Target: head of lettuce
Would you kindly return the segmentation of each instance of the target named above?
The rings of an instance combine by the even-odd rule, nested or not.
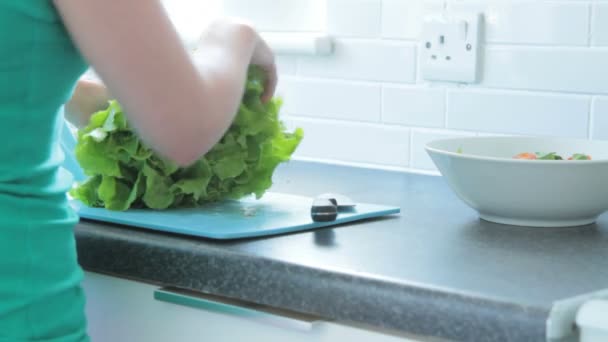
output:
[[[201,205],[205,203],[229,199],[237,199],[253,194],[259,199],[272,184],[272,176],[278,164],[288,161],[303,138],[303,132],[300,128],[288,133],[278,117],[281,101],[277,97],[265,104],[260,100],[264,83],[264,73],[256,67],[250,67],[244,97],[234,121],[221,140],[204,156],[189,167],[181,168],[156,154],[142,142],[130,127],[120,106],[116,101],[111,101],[107,109],[93,114],[88,125],[79,131],[75,155],[84,172],[89,178],[84,182],[75,186],[69,194],[89,206],[121,211],[131,208],[148,208],[160,210],[169,208],[190,207]]]

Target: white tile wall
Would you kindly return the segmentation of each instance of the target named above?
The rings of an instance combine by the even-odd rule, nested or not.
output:
[[[283,109],[285,114],[345,120],[379,122],[380,118],[381,89],[379,85],[361,84],[341,81],[282,78],[279,92],[286,101]]]
[[[448,8],[455,11],[476,11],[484,13],[486,26],[485,37],[487,42],[532,44],[543,45],[571,45],[586,46],[588,42],[589,9],[589,4],[575,1],[568,3],[559,3],[539,1],[515,1],[501,0],[497,1],[477,0],[449,0]]]
[[[245,18],[254,23],[258,29],[266,31],[323,31],[326,27],[326,0],[222,0],[224,14],[230,16]]]
[[[565,137],[586,138],[588,133],[588,120],[591,97],[572,95],[567,96],[514,92],[478,90],[449,90],[448,95],[448,128],[465,130],[532,135],[556,135]]]
[[[283,113],[291,125],[297,124],[306,130],[306,137],[296,156],[404,168],[411,170],[434,170],[423,146],[432,139],[456,136],[498,134],[532,135],[608,139],[608,0],[266,0],[224,0],[232,11],[252,18],[263,29],[274,31],[312,30],[325,29],[336,37],[335,54],[327,57],[279,57],[280,87],[285,103]],[[421,80],[417,58],[417,40],[425,13],[462,10],[483,12],[486,22],[479,83],[471,85],[426,82]],[[279,12],[292,14],[276,16]]]
[[[594,4],[592,19],[592,26],[591,35],[592,41],[594,45],[599,45],[608,46],[608,2],[601,3]]]
[[[608,140],[608,97],[598,97],[594,99],[593,104],[592,112],[593,130],[592,134],[594,139]]]
[[[382,121],[386,123],[404,125],[424,127],[443,127],[445,124],[445,90],[436,88],[426,88],[395,86],[386,86],[383,88],[382,111]]]
[[[327,0],[327,28],[329,33],[334,36],[357,37],[379,37],[381,29],[381,18],[382,0]]]
[[[295,75],[297,68],[297,61],[294,57],[288,56],[276,56],[276,62],[278,73],[281,75]]]
[[[424,17],[428,13],[435,11],[441,11],[444,6],[444,0],[382,0],[382,36],[386,38],[403,39],[415,40],[419,36]]]
[[[359,80],[414,83],[416,71],[416,46],[410,43],[389,42],[370,40],[354,40],[343,39],[336,41],[334,55],[329,57],[307,57],[299,60],[299,73],[304,76],[310,76]]]
[[[483,78],[482,85],[499,88],[527,89],[548,91],[587,93],[608,93],[608,48],[575,48],[513,47],[492,46],[486,49]]]
[[[354,123],[355,122],[318,120],[292,117],[286,117],[287,127],[302,127],[306,133],[298,151],[298,156],[308,158],[370,164],[375,164],[383,166],[407,167],[409,162],[410,140],[410,130],[406,128],[394,127],[385,125]]]

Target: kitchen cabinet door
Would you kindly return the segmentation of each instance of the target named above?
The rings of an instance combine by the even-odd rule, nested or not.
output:
[[[247,341],[282,342],[324,342],[345,340],[352,341],[379,342],[414,342],[402,337],[314,319],[304,315],[283,314],[276,310],[264,310],[261,306],[232,301],[216,300],[217,297],[171,291],[148,284],[87,272],[83,284],[87,297],[88,330],[93,342],[99,341],[128,342],[138,341],[155,342],[175,341],[180,342],[198,342],[203,341],[224,342]]]

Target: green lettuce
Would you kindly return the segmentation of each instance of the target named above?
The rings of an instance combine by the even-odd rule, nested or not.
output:
[[[299,128],[289,133],[278,117],[282,99],[274,98],[266,104],[259,99],[263,91],[265,73],[253,66],[249,71],[244,95],[234,121],[221,140],[203,157],[188,167],[182,168],[157,154],[142,142],[131,128],[118,102],[110,100],[108,108],[93,114],[88,125],[78,131],[75,155],[84,172],[90,178],[71,189],[71,196],[89,206],[121,211],[131,208],[148,208],[160,210],[170,208],[199,206],[205,203],[238,198],[254,194],[259,199],[271,187],[273,174],[278,165],[289,160],[303,138],[303,131]]]

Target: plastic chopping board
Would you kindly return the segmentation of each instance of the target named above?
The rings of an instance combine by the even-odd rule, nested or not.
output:
[[[374,217],[399,213],[399,208],[367,204],[357,204],[356,211],[340,213],[335,221],[329,222],[313,222],[310,215],[310,210],[312,202],[311,198],[286,194],[268,192],[259,200],[248,198],[237,201],[229,201],[210,204],[199,208],[158,211],[142,209],[129,210],[124,212],[114,212],[99,208],[88,208],[76,201],[74,204],[80,216],[84,218],[156,230],[216,239],[232,239],[280,234],[324,227]]]
[[[184,209],[173,209],[161,211],[142,209],[134,209],[123,212],[115,212],[100,208],[89,208],[77,201],[72,201],[73,206],[81,218],[125,225],[134,227],[215,239],[232,239],[273,235],[321,228],[344,223],[399,213],[400,209],[396,207],[359,203],[354,210],[340,213],[335,221],[327,222],[313,222],[310,213],[313,198],[273,192],[268,192],[259,200],[248,198],[237,201],[228,201],[210,204],[198,208]],[[75,144],[73,137],[66,125],[62,137],[62,145],[65,155],[64,167],[72,173],[77,181],[85,177],[74,156],[73,151]]]

